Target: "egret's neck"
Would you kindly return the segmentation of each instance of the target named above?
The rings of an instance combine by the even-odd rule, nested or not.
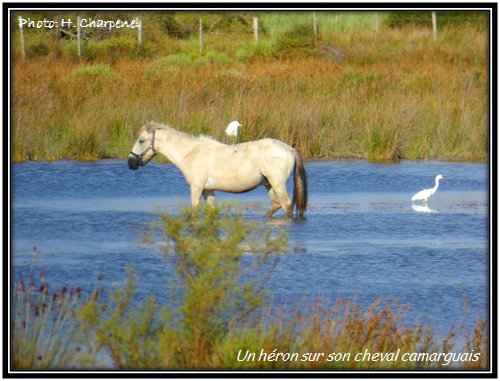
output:
[[[435,193],[438,188],[439,184],[439,180],[437,177],[435,180],[435,185],[433,189],[433,193]]]

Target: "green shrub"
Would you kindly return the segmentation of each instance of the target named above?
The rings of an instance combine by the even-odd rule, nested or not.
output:
[[[241,62],[247,62],[250,57],[250,55],[249,51],[245,48],[240,48],[236,51],[235,55],[237,60]]]
[[[277,53],[279,45],[277,42],[273,41],[266,41],[264,40],[254,44],[252,54],[257,57],[259,56],[266,57],[271,57]]]
[[[223,53],[215,51],[212,47],[208,47],[206,53],[205,52],[206,61],[207,63],[218,64],[226,64],[230,62],[229,58]]]
[[[165,255],[175,271],[176,277],[170,284],[172,299],[167,307],[160,309],[153,297],[138,307],[133,306],[136,277],[129,269],[126,285],[112,294],[111,303],[104,304],[97,295],[84,305],[78,318],[87,339],[93,331],[94,338],[86,343],[95,354],[104,350],[117,368],[208,368],[217,358],[217,347],[233,328],[243,326],[254,317],[255,311],[261,307],[265,289],[264,273],[273,268],[274,261],[270,254],[284,251],[285,239],[281,232],[273,237],[271,232],[261,232],[244,221],[242,215],[229,207],[212,208],[205,205],[200,207],[199,217],[192,217],[192,209],[183,209],[177,217],[165,213],[161,215],[165,236]]]
[[[177,339],[184,341],[185,347],[176,357],[177,364],[189,365],[196,361],[198,366],[208,366],[214,358],[216,349],[231,329],[245,324],[262,304],[265,289],[262,277],[262,273],[271,253],[281,252],[284,248],[284,237],[271,238],[270,232],[259,232],[244,221],[241,213],[236,213],[230,208],[218,208],[201,207],[201,218],[190,219],[191,210],[184,210],[179,218],[163,214],[162,218],[168,244],[165,247],[165,254],[176,270],[178,278],[173,282],[182,294],[180,325],[182,329],[176,332]],[[247,279],[243,274],[260,269]],[[250,252],[248,261],[244,260],[245,252]]]

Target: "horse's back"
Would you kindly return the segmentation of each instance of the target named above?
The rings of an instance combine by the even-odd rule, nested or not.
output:
[[[244,150],[249,154],[254,154],[259,157],[268,156],[266,157],[287,156],[293,155],[294,148],[283,142],[279,140],[272,138],[265,138],[262,139],[241,144],[243,150]]]

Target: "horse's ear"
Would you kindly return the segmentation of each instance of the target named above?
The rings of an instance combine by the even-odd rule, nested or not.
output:
[[[149,122],[146,122],[145,126],[146,130],[148,133],[152,133],[154,129],[155,125],[153,121]]]

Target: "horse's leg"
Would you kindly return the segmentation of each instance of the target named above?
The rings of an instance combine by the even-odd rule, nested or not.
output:
[[[191,199],[192,215],[197,217],[198,213],[198,208],[203,190],[203,189],[204,188],[191,185]]]
[[[271,205],[269,209],[265,214],[266,217],[271,217],[276,211],[280,209],[281,205],[275,192],[269,183],[269,182],[265,181],[264,184],[265,187],[271,200]]]
[[[202,193],[203,196],[208,205],[212,207],[216,207],[216,204],[214,192],[213,190],[207,191],[208,190],[204,190]]]
[[[272,187],[278,200],[280,205],[284,212],[286,216],[287,217],[291,218],[293,214],[293,206],[286,189],[286,182],[283,182],[285,183],[271,185],[273,186]]]

